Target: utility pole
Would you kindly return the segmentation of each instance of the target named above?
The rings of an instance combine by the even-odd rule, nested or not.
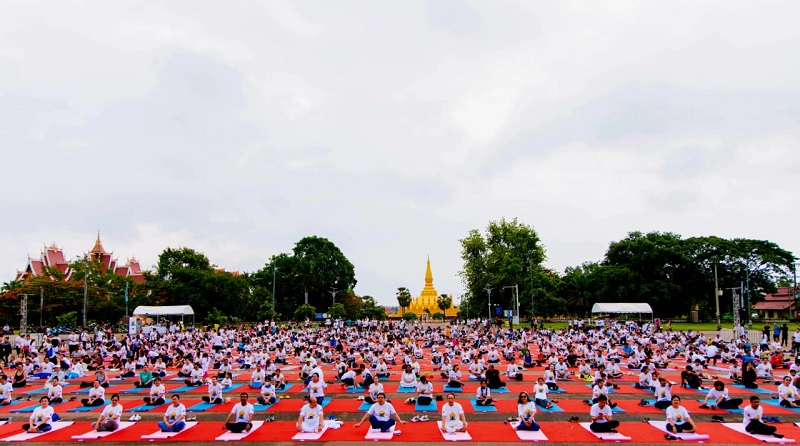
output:
[[[126,310],[126,318],[129,317],[129,308],[128,304],[129,296],[129,282],[126,281],[125,289],[124,294],[125,298]]]
[[[276,319],[275,314],[275,304],[276,282],[276,273],[277,267],[273,262],[273,280],[272,301],[272,319],[274,320]]]
[[[492,308],[491,305],[491,294],[492,288],[487,288],[488,298],[489,319],[490,322],[492,318],[492,314],[491,310]]]
[[[721,324],[721,319],[719,302],[720,292],[718,280],[717,267],[717,263],[714,263],[715,286],[716,311],[717,321],[718,325]]]
[[[87,325],[87,308],[88,286],[88,263],[86,263],[86,267],[84,275],[84,289],[83,312],[83,327],[85,328]]]
[[[40,287],[40,319],[39,323],[40,331],[43,326],[43,312],[44,294],[43,287]]]
[[[335,304],[335,300],[336,294],[337,293],[340,291],[336,289],[330,289],[329,292],[331,293],[332,297],[332,305]]]

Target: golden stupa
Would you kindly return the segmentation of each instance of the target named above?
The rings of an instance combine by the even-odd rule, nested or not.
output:
[[[442,312],[438,305],[438,299],[439,295],[433,285],[433,280],[430,262],[428,257],[425,278],[425,285],[420,295],[414,298],[407,310],[412,312],[419,316],[426,313],[431,314],[438,312]],[[450,295],[451,300],[451,304],[449,308],[445,310],[445,317],[456,317],[459,308],[453,305],[452,295]]]

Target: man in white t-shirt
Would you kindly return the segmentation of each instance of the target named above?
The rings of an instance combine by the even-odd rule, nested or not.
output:
[[[12,393],[13,387],[8,381],[6,375],[0,373],[0,405],[10,405],[12,401]]]
[[[186,426],[185,422],[186,410],[185,406],[180,401],[180,396],[175,393],[172,397],[172,403],[166,410],[162,421],[158,423],[158,425],[162,432],[181,432]]]
[[[119,402],[119,397],[116,393],[111,396],[111,404],[105,407],[95,423],[91,426],[96,429],[98,432],[107,431],[113,432],[119,428],[119,421],[123,411],[123,406]]]
[[[777,434],[777,427],[767,425],[762,421],[763,409],[760,405],[760,398],[754,395],[750,397],[750,405],[745,407],[743,411],[743,423],[746,431],[752,434],[769,435],[779,438],[783,438],[783,434]]]
[[[613,415],[612,408],[607,404],[608,400],[607,395],[602,394],[597,397],[597,402],[590,408],[590,415],[592,422],[590,425],[590,431],[598,433],[603,433],[607,432],[616,433],[616,428],[619,427],[619,421],[612,419]]]
[[[297,423],[296,424],[297,431],[301,433],[312,433],[321,432],[323,425],[323,418],[324,416],[322,406],[318,404],[316,399],[312,397],[306,397],[306,404],[301,408]]]
[[[467,430],[468,424],[466,420],[463,408],[460,404],[455,402],[455,395],[452,393],[448,393],[446,398],[447,402],[443,407],[440,429],[444,432],[448,433],[463,432]]]
[[[393,407],[391,403],[386,402],[386,398],[385,393],[381,392],[376,395],[376,401],[362,418],[362,420],[354,425],[356,428],[361,426],[365,420],[369,419],[370,424],[372,429],[387,432],[397,423],[405,424],[407,422],[400,419],[399,415]]]
[[[248,402],[248,393],[240,393],[240,403],[233,406],[225,421],[223,428],[231,432],[236,433],[249,432],[252,427],[252,420],[254,413],[254,406]]]

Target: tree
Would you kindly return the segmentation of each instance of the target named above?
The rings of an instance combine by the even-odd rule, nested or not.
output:
[[[601,265],[595,262],[585,262],[581,265],[576,267],[567,267],[561,280],[558,292],[559,297],[563,298],[567,304],[568,312],[584,317],[588,315],[592,305],[598,301],[600,282],[599,272]]]
[[[332,319],[346,318],[348,314],[345,309],[344,305],[338,301],[337,303],[331,305],[328,310],[328,317]]]
[[[354,288],[356,284],[354,269],[353,265],[344,255],[339,248],[327,239],[315,236],[310,236],[302,239],[296,243],[293,251],[296,262],[294,270],[295,280],[302,284],[305,302],[323,306],[326,302],[326,295],[329,289],[348,290]]]
[[[410,291],[404,287],[399,287],[396,294],[398,303],[401,309],[401,314],[405,314],[405,309],[410,305],[412,301],[412,297]]]
[[[452,303],[452,297],[449,296],[445,294],[441,294],[437,299],[437,305],[439,309],[441,309],[444,314],[446,314],[446,310],[451,307]]]
[[[294,312],[293,316],[295,321],[302,321],[306,319],[309,319],[313,320],[316,314],[316,310],[315,307],[309,305],[303,304],[297,308]]]
[[[459,274],[467,292],[460,305],[470,317],[479,316],[487,308],[489,296],[488,290],[492,289],[492,304],[498,304],[506,309],[511,307],[512,298],[504,293],[495,291],[507,286],[520,285],[520,306],[528,309],[534,296],[534,289],[522,285],[535,277],[545,274],[540,266],[545,259],[545,250],[537,233],[533,228],[519,222],[515,219],[508,221],[502,219],[498,222],[490,222],[483,236],[478,230],[471,230],[465,239],[461,239],[463,267]]]
[[[384,307],[378,304],[376,300],[371,296],[362,296],[362,304],[361,311],[359,315],[360,319],[361,318],[365,317],[370,319],[383,320],[387,319],[387,316]]]

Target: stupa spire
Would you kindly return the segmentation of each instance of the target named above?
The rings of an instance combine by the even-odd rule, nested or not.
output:
[[[431,285],[432,285],[433,281],[432,273],[430,263],[430,258],[428,254],[426,273],[425,276],[425,282],[426,286]]]

